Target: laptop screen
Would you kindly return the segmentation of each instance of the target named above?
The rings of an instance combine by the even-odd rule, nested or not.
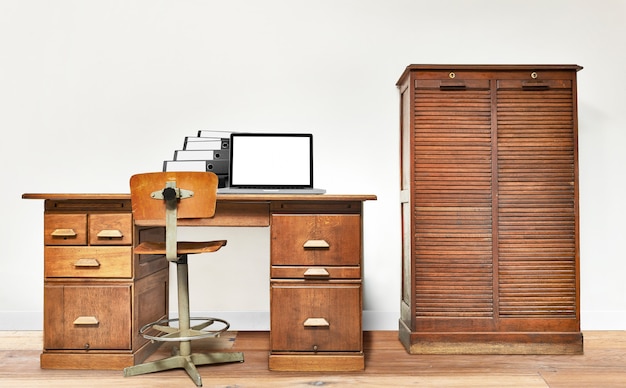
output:
[[[232,133],[230,145],[230,165],[229,178],[231,187],[270,188],[313,188],[313,141],[312,134],[246,133]]]

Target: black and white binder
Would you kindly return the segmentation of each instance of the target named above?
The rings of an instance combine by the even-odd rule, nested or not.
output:
[[[165,160],[163,163],[163,171],[207,171],[215,173],[219,179],[219,188],[227,187],[229,182],[230,136],[232,132],[226,131],[198,130],[197,136],[185,136],[182,149],[174,150],[173,160]]]
[[[230,140],[228,139],[209,138],[192,136],[186,136],[183,145],[183,150],[225,150],[229,149],[229,144]]]
[[[228,175],[229,164],[228,160],[167,160],[163,162],[163,171],[202,171],[213,172],[219,175]]]
[[[173,160],[223,160],[228,159],[228,150],[221,151],[223,150],[175,150]]]
[[[208,130],[198,130],[197,137],[206,138],[214,138],[225,139],[229,139],[232,132],[230,131]]]

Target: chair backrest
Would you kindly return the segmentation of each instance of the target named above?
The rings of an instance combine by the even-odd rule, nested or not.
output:
[[[166,213],[164,201],[152,198],[152,193],[161,191],[165,188],[168,181],[174,181],[177,188],[193,192],[193,196],[178,201],[177,219],[191,219],[212,218],[215,212],[218,178],[213,172],[154,172],[133,175],[130,180],[131,202],[135,223],[139,225],[165,225]]]

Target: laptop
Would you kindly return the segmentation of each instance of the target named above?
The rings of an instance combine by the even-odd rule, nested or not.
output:
[[[230,138],[229,183],[228,187],[218,189],[218,193],[223,194],[233,193],[240,194],[248,193],[253,194],[266,194],[270,193],[283,194],[325,194],[325,189],[313,188],[313,134],[289,133],[231,133]]]

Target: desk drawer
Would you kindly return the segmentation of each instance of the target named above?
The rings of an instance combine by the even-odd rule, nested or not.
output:
[[[361,279],[361,268],[357,266],[345,266],[333,267],[329,266],[325,267],[321,266],[271,266],[270,278],[287,279],[303,279],[309,281],[348,279]]]
[[[64,247],[46,246],[44,249],[44,277],[67,277],[90,278],[130,278],[132,275],[132,247],[98,247],[94,246],[76,247]]]
[[[87,214],[44,214],[44,245],[87,245]]]
[[[361,282],[330,283],[326,282],[314,284],[299,282],[271,282],[271,337],[271,351],[299,351],[316,352],[339,351],[361,351],[362,347],[361,314]]]
[[[89,245],[132,245],[132,213],[121,213],[119,214],[89,214]]]
[[[131,284],[123,285],[46,285],[44,289],[44,348],[48,350],[55,349],[79,349],[84,350],[131,349]]]
[[[324,215],[326,214],[314,215],[304,214],[300,215],[280,214],[273,214],[271,220],[271,265],[339,266],[359,266],[361,255],[361,216],[357,214]]]

